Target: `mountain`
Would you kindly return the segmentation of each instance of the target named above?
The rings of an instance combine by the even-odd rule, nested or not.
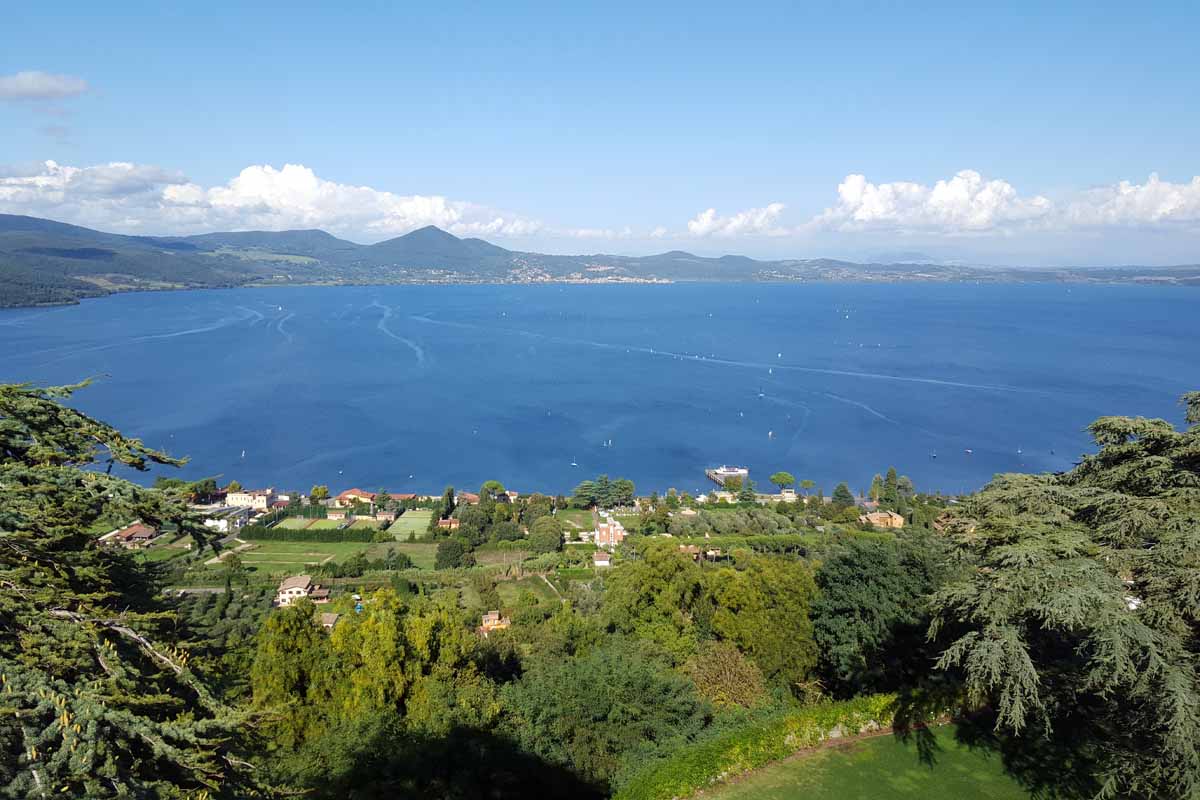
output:
[[[677,250],[647,256],[587,255],[551,255],[509,250],[478,238],[460,238],[431,225],[373,245],[361,245],[318,230],[224,232],[185,236],[122,235],[29,216],[0,215],[0,307],[69,303],[118,291],[200,288],[277,284],[481,283],[703,281],[847,281],[876,282],[951,281],[996,282],[1033,281],[1084,282],[1132,282],[1200,285],[1200,266],[1145,268],[990,269],[933,263],[858,263],[828,259],[757,260],[736,254],[710,258]]]

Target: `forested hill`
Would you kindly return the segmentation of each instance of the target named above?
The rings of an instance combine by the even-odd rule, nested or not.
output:
[[[226,232],[181,237],[119,235],[27,216],[0,215],[0,307],[66,303],[119,291],[281,284],[491,283],[666,281],[859,281],[882,282],[939,281],[1009,282],[1021,281],[1136,282],[1200,285],[1200,265],[1159,268],[1000,269],[920,263],[856,263],[827,259],[757,260],[732,254],[713,259],[679,251],[636,257],[599,254],[565,256],[513,251],[476,238],[463,239],[431,226],[372,245],[357,244],[318,230]]]

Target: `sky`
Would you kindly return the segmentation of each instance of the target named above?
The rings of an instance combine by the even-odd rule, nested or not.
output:
[[[736,253],[769,258],[923,259],[1018,266],[1200,263],[1200,7],[1195,3],[953,3],[554,4],[228,3],[46,3],[0,12],[5,34],[0,54],[0,212],[42,216],[111,231],[160,235],[243,229],[321,228],[357,242],[379,241],[428,224],[516,249],[561,253],[645,253],[682,249],[706,255]]]

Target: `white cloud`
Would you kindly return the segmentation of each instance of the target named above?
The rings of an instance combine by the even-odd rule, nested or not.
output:
[[[0,170],[0,210],[60,219],[104,229],[142,232],[183,233],[222,230],[321,228],[337,234],[379,240],[431,224],[462,236],[530,236],[543,229],[539,221],[497,212],[482,205],[435,196],[405,195],[325,180],[303,165],[286,165],[279,169],[266,165],[248,166],[226,184],[204,188],[176,172],[156,167],[122,162],[79,168],[47,161],[33,169]]]
[[[1005,226],[1030,223],[1044,218],[1052,212],[1053,204],[1043,196],[1021,197],[1013,186],[1004,180],[986,180],[976,171],[964,169],[948,180],[940,180],[931,187],[914,182],[871,183],[861,174],[849,174],[838,187],[839,203],[814,219],[812,225],[846,231],[877,229],[914,230],[930,230],[950,233],[991,231]]]
[[[9,100],[55,100],[80,95],[89,89],[87,82],[80,78],[72,76],[51,74],[38,71],[24,71],[0,77],[0,99]]]
[[[665,238],[668,234],[668,229],[664,226],[658,226],[650,231],[649,238],[658,239]]]
[[[975,170],[962,170],[950,179],[940,180],[931,186],[910,182],[872,184],[861,174],[849,174],[838,187],[838,203],[810,221],[806,227],[848,232],[873,231],[900,233],[916,232],[951,235],[1029,231],[1059,232],[1084,228],[1126,226],[1151,228],[1167,225],[1193,225],[1200,222],[1200,175],[1185,183],[1172,183],[1152,174],[1143,185],[1125,181],[1079,193],[1055,203],[1041,195],[1023,196],[1010,183],[1001,179],[986,180]]]
[[[776,202],[761,208],[752,208],[727,217],[720,217],[714,208],[710,208],[700,213],[687,223],[688,232],[695,237],[717,236],[730,237],[742,235],[784,235],[789,232],[778,225],[778,218],[785,208],[784,204]]]
[[[1189,183],[1173,183],[1161,180],[1158,175],[1152,173],[1144,184],[1133,184],[1127,181],[1086,192],[1066,206],[1063,216],[1067,223],[1080,226],[1152,226],[1178,224],[1200,223],[1200,176],[1195,176]]]

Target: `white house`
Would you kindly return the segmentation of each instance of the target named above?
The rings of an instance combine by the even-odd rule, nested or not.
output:
[[[277,497],[273,487],[265,489],[255,490],[242,490],[235,492],[231,491],[226,494],[226,503],[230,506],[244,506],[257,511],[265,511],[276,501]]]
[[[278,587],[275,605],[285,607],[303,598],[307,598],[316,603],[329,603],[329,590],[313,583],[310,575],[299,575],[284,579]]]

